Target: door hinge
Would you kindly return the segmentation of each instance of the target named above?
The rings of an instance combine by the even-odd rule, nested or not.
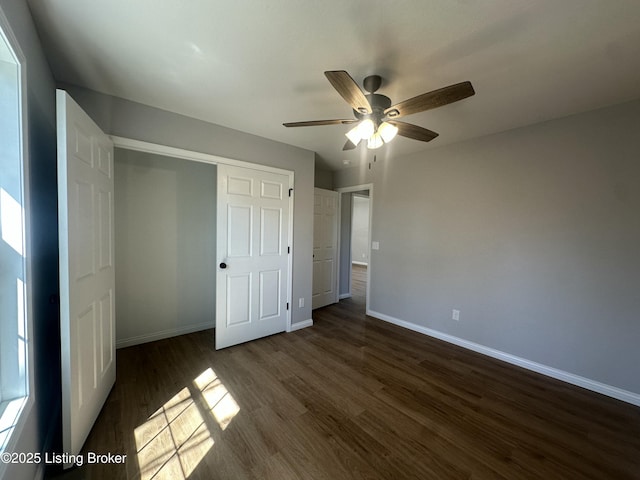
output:
[[[289,310],[289,302],[287,302],[286,306],[286,310]]]
[[[289,188],[289,189],[288,193],[289,192],[288,196],[290,197],[292,196],[293,188]]]
[[[290,247],[289,245],[287,249],[288,253],[288,254],[292,253],[290,251]]]

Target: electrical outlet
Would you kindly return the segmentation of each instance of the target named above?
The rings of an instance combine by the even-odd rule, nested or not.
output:
[[[460,310],[454,309],[452,311],[452,320],[459,321],[460,317]]]
[[[304,297],[300,297],[302,298],[299,298],[299,308],[303,308],[304,306]]]

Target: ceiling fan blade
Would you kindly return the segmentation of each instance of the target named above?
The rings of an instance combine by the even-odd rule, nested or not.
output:
[[[432,140],[440,134],[427,129],[416,125],[398,121],[388,120],[388,123],[392,124],[398,128],[398,135],[417,140],[427,142]]]
[[[417,113],[449,104],[471,96],[475,94],[472,84],[468,81],[467,81],[441,88],[409,99],[387,108],[384,113],[389,118],[396,118]]]
[[[355,119],[335,119],[333,120],[320,120],[310,121],[294,122],[282,123],[286,127],[292,127],[315,126],[327,125],[350,124],[356,123],[359,121]]]
[[[368,114],[372,113],[371,107],[365,95],[350,75],[345,71],[324,71],[325,75],[332,85],[337,91],[353,109],[363,114]]]
[[[352,142],[350,141],[352,140],[347,140],[342,150],[344,151],[356,149],[355,148],[358,146]]]

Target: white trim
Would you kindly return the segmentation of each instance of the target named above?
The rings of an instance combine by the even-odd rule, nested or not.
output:
[[[24,263],[25,285],[26,349],[27,393],[19,414],[5,443],[5,451],[13,451],[22,434],[36,400],[34,364],[33,323],[33,301],[32,284],[33,280],[31,228],[30,173],[29,136],[28,119],[27,60],[3,10],[0,5],[0,34],[4,39],[11,49],[18,68],[19,81],[18,92],[20,105],[18,113],[20,120],[20,136],[21,182],[22,199],[24,234]],[[0,461],[0,479],[4,476],[8,464]]]
[[[367,309],[367,315],[434,338],[477,352],[544,375],[632,404],[640,407],[640,394],[628,391],[568,372],[532,361],[444,333],[378,312]]]
[[[260,164],[253,163],[249,161],[238,160],[200,152],[158,144],[112,135],[111,138],[115,147],[124,149],[144,152],[205,163],[214,164],[223,164],[246,168],[250,168],[275,173],[287,175],[293,175],[292,171]]]
[[[295,249],[294,248],[294,202],[295,196],[294,173],[289,171],[289,186],[291,194],[289,198],[289,210],[288,233],[288,247],[290,247],[287,260],[288,262],[288,270],[289,280],[287,283],[287,297],[289,304],[291,307],[287,312],[287,318],[285,331],[290,331],[292,323],[293,307],[293,258]]]
[[[291,325],[290,328],[286,331],[291,332],[313,326],[313,319],[309,319],[301,322],[297,322]]]
[[[293,171],[240,160],[234,159],[158,144],[112,135],[110,139],[114,142],[114,147],[154,154],[215,165],[220,164],[228,165],[284,175],[289,177],[289,188],[292,189],[292,194],[289,198],[289,208],[288,243],[291,248],[291,252],[288,256],[288,269],[289,281],[287,287],[287,296],[289,304],[293,305],[292,293],[293,287],[294,223],[295,176]],[[292,307],[287,313],[287,320],[286,331],[290,331],[292,319]]]
[[[116,340],[116,348],[118,349],[150,342],[182,335],[214,328],[211,322],[206,322],[198,324],[176,328],[162,330],[157,332]]]
[[[350,293],[347,293],[339,295],[339,300],[347,299],[348,298],[352,298],[352,294]]]
[[[335,271],[336,279],[336,293],[337,297],[336,301],[338,302],[341,300],[341,296],[340,292],[341,288],[341,263],[342,247],[341,249],[342,241],[342,193],[338,192],[338,205],[337,218],[338,216],[337,225],[337,235],[336,258],[336,267]],[[348,294],[352,293],[351,292],[351,284],[350,282]],[[315,212],[315,205],[314,210]]]

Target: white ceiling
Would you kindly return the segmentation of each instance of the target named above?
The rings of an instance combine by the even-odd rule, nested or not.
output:
[[[400,137],[376,152],[379,156],[404,154],[635,99],[640,97],[640,0],[253,0],[220,1],[216,0],[28,0],[56,79],[62,81],[316,151],[324,165],[339,169],[347,159],[354,166],[366,158],[366,149],[342,152],[348,125],[284,128],[282,122],[352,117],[351,110],[322,74],[326,70],[347,70],[359,84],[370,73],[384,77],[380,93],[390,96],[394,103],[437,88],[469,79],[477,94],[463,101],[402,119],[439,132],[440,136],[428,144]]]

